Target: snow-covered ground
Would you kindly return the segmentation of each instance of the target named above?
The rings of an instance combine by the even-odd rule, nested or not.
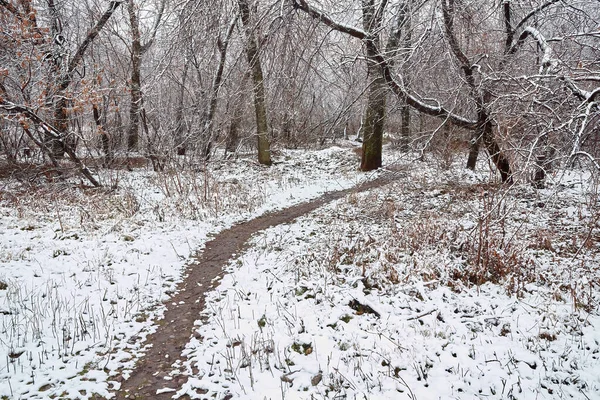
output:
[[[255,236],[251,248],[232,263],[218,288],[208,295],[206,318],[186,350],[189,361],[179,369],[192,377],[180,391],[194,398],[277,399],[600,399],[600,316],[598,311],[600,267],[598,191],[590,191],[587,175],[569,174],[547,190],[535,191],[525,184],[507,190],[477,182],[479,176],[455,169],[442,174],[422,163],[405,163],[395,184],[365,193],[355,194],[312,212],[291,224],[273,227]]]
[[[348,148],[333,147],[322,151],[285,151],[278,158],[279,163],[269,168],[260,167],[250,158],[212,163],[207,171],[165,172],[112,170],[101,172],[106,189],[80,189],[73,183],[25,184],[10,180],[0,182],[0,331],[0,352],[4,357],[0,363],[0,398],[88,398],[95,393],[106,397],[110,388],[117,387],[121,371],[131,368],[144,339],[152,330],[152,322],[163,313],[162,303],[176,287],[187,259],[203,246],[211,235],[239,221],[316,197],[325,192],[349,187],[372,177],[358,173],[356,155]]]
[[[557,176],[548,189],[535,191],[525,184],[508,189],[486,184],[490,172],[475,174],[454,166],[446,171],[387,152],[385,165],[395,164],[396,182],[380,189],[350,195],[286,225],[276,226],[254,236],[250,249],[231,262],[221,283],[208,295],[207,308],[195,336],[184,350],[189,359],[178,366],[179,373],[191,375],[180,391],[194,398],[287,399],[510,399],[600,398],[599,266],[600,218],[598,190],[586,174],[573,173]],[[118,184],[119,190],[83,190],[60,184],[27,187],[13,182],[0,182],[0,281],[7,285],[0,292],[0,351],[7,355],[0,369],[0,398],[89,398],[119,386],[122,373],[132,367],[143,340],[162,313],[162,303],[176,287],[187,258],[213,234],[242,220],[315,197],[326,191],[346,188],[375,175],[357,173],[357,158],[350,148],[334,148],[318,151],[284,151],[278,158],[281,162],[266,170],[248,159],[214,163],[206,172],[105,171],[104,182]]]

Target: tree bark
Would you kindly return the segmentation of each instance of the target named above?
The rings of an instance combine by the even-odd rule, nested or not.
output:
[[[270,146],[268,136],[268,124],[265,95],[264,81],[257,43],[250,18],[250,10],[248,0],[238,0],[243,26],[244,24],[246,39],[246,53],[248,62],[250,66],[253,84],[254,104],[256,120],[258,143],[258,160],[260,164],[267,165],[271,165],[271,161]]]
[[[390,58],[390,63],[394,62],[393,58],[398,55],[400,48],[400,43],[403,42],[406,49],[411,45],[412,34],[411,36],[410,12],[411,0],[406,0],[399,3],[397,13],[390,34],[386,48],[386,52]],[[405,102],[405,104],[401,106],[400,111],[401,115],[400,138],[400,148],[404,151],[408,151],[410,142],[410,126],[411,118],[409,105]],[[404,85],[408,89],[410,85],[408,78],[408,74],[405,74]],[[406,65],[403,65],[403,71],[406,72]],[[408,60],[406,55],[403,57],[405,62]],[[402,41],[402,32],[406,32]]]
[[[130,114],[130,121],[127,136],[127,150],[132,151],[137,149],[139,141],[140,111],[142,99],[141,86],[141,55],[142,49],[138,17],[135,8],[134,0],[129,0],[127,6],[132,37],[131,52],[131,63],[132,67],[130,89],[131,93]]]
[[[379,64],[375,59],[378,53],[379,43],[379,34],[372,34],[365,43],[367,55],[368,69],[368,77],[371,81],[369,88],[364,120],[362,152],[360,169],[363,171],[370,171],[382,167],[382,150],[386,108],[387,85],[383,76],[383,72]],[[363,16],[363,26],[366,32],[376,32],[380,26],[384,8],[386,3],[384,0],[381,4],[379,8],[375,8],[374,0],[363,0],[362,8]]]
[[[477,129],[472,133],[469,143],[469,151],[466,168],[474,171],[476,167],[481,139],[481,130]]]
[[[182,156],[186,154],[187,146],[186,147],[187,137],[187,133],[186,124],[184,118],[185,96],[187,78],[189,67],[189,63],[185,62],[182,74],[182,81],[179,90],[178,103],[175,114],[175,146],[177,154]]]
[[[481,115],[480,119],[482,123],[482,136],[483,142],[493,162],[500,174],[502,183],[513,184],[512,172],[510,167],[510,163],[507,157],[505,156],[495,138],[493,132],[494,125],[485,109],[480,111]]]
[[[242,120],[241,115],[241,109],[238,107],[236,107],[230,123],[226,143],[226,147],[225,149],[226,153],[234,153],[237,149],[239,133],[239,128],[241,124]]]
[[[382,167],[382,149],[386,107],[386,103],[387,85],[381,73],[379,66],[371,62],[368,68],[370,77],[373,77],[369,88],[367,104],[364,121],[363,132],[362,154],[360,167],[362,171],[370,171]]]

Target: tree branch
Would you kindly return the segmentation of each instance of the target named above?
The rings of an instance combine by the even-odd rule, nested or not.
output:
[[[340,23],[335,21],[324,12],[310,5],[304,0],[294,0],[293,8],[302,10],[313,18],[323,23],[327,26],[337,31],[348,34],[358,39],[363,40],[367,39],[369,36],[365,31],[351,26]]]
[[[538,13],[542,11],[546,8],[561,0],[550,0],[537,8],[533,10],[524,17],[517,25],[513,31],[514,32],[518,31],[519,29],[527,23],[527,21]]]
[[[401,84],[396,81],[391,70],[391,66],[389,60],[378,51],[373,57],[374,61],[379,64],[386,82],[394,94],[409,105],[421,113],[440,118],[446,119],[454,125],[468,129],[475,129],[477,126],[477,122],[455,114],[441,106],[434,106],[427,104],[408,93]],[[316,20],[337,31],[348,34],[363,41],[370,41],[372,36],[363,30],[347,25],[336,22],[324,12],[313,7],[304,0],[294,0],[294,8],[301,10]]]
[[[515,31],[512,26],[511,4],[510,0],[505,0],[503,4],[504,20],[506,37],[505,46],[505,54],[512,45],[514,39],[514,35]]]
[[[16,104],[4,99],[0,99],[0,108],[10,113],[23,115],[37,125],[47,134],[55,140],[59,141],[63,146],[70,159],[80,168],[80,172],[88,179],[93,186],[98,187],[102,186],[99,182],[93,175],[87,166],[79,159],[71,146],[62,139],[62,136],[59,131],[40,117],[32,110],[28,107]],[[42,150],[48,153],[51,151],[44,146],[41,146]]]
[[[552,49],[547,42],[543,35],[536,29],[532,27],[526,27],[521,34],[518,39],[516,43],[508,50],[507,55],[511,55],[515,54],[518,49],[523,46],[528,36],[531,36],[538,44],[544,53],[542,59],[540,70],[540,74],[543,74],[549,72],[550,68],[557,65],[559,63],[556,60],[552,59]]]
[[[95,25],[88,33],[86,37],[79,46],[74,56],[69,63],[67,71],[64,76],[60,79],[59,86],[59,91],[65,91],[72,81],[72,74],[83,58],[85,52],[89,46],[97,36],[107,22],[118,7],[122,4],[124,0],[114,0],[109,3],[109,5],[107,9]]]
[[[167,0],[162,0],[160,4],[155,22],[151,31],[151,36],[148,42],[144,43],[141,48],[141,54],[145,54],[153,44],[164,13],[165,5]]]

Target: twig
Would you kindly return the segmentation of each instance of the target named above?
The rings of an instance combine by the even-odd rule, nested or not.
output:
[[[429,311],[413,317],[407,319],[407,321],[416,320],[431,314],[437,311],[437,309],[433,309]]]

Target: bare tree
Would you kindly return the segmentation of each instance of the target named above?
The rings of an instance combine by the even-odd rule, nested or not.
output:
[[[131,94],[130,113],[130,122],[127,135],[127,147],[129,151],[134,150],[138,147],[139,137],[140,118],[143,113],[143,99],[141,85],[141,68],[142,56],[147,52],[154,41],[163,16],[166,0],[161,0],[158,6],[154,23],[150,35],[146,43],[142,43],[138,13],[138,8],[133,0],[128,0],[127,9],[131,32],[131,67],[130,90]]]
[[[221,38],[220,33],[217,38],[217,46],[219,54],[219,58],[217,68],[213,80],[210,95],[210,99],[204,116],[204,120],[203,145],[204,143],[203,155],[204,159],[208,161],[211,152],[213,140],[213,129],[215,114],[216,114],[219,91],[223,82],[223,77],[226,59],[227,59],[227,51],[231,37],[238,20],[239,16],[235,15],[229,24],[224,38]],[[259,157],[260,155],[260,136],[259,138]]]
[[[246,41],[246,50],[247,60],[250,67],[253,85],[254,102],[258,143],[258,159],[260,164],[267,165],[271,164],[270,146],[268,136],[268,124],[265,93],[264,80],[261,64],[258,44],[255,33],[255,27],[251,19],[251,12],[248,0],[238,0],[238,4],[243,25],[245,29]]]
[[[471,147],[467,164],[467,168],[471,169],[475,169],[479,147],[479,141],[483,141],[489,153],[501,176],[502,182],[508,183],[512,182],[512,174],[509,161],[500,148],[494,136],[494,129],[493,122],[490,112],[490,103],[492,100],[492,94],[484,88],[480,89],[481,85],[476,82],[476,75],[477,67],[475,63],[467,57],[461,48],[454,30],[454,23],[455,5],[454,0],[442,0],[442,5],[445,33],[449,43],[450,48],[456,59],[463,74],[470,91],[475,106],[477,117],[477,126],[471,141]]]

